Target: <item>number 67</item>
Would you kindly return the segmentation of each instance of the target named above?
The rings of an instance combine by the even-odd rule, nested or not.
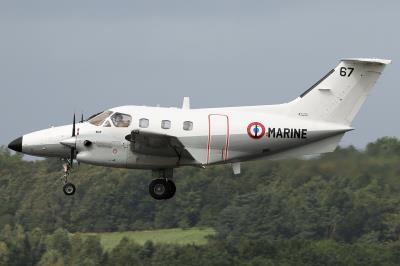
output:
[[[353,67],[347,67],[349,68],[343,67],[341,67],[340,70],[340,74],[341,76],[345,76],[350,77],[351,74],[353,73],[354,69]],[[346,71],[349,70],[349,72]]]

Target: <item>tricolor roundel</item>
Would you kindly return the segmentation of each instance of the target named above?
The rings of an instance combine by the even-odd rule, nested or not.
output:
[[[247,128],[247,132],[250,137],[254,139],[258,139],[262,138],[265,134],[265,126],[259,122],[253,122],[249,124]]]

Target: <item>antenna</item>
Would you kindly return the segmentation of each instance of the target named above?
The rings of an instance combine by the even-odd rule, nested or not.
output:
[[[190,99],[189,97],[185,97],[183,98],[182,109],[190,109]]]

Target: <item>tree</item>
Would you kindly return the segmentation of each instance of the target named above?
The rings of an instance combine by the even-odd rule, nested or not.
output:
[[[71,246],[68,233],[66,230],[59,228],[53,234],[48,237],[47,242],[47,249],[49,250],[53,250],[61,254],[63,254],[63,256],[67,256],[70,254],[71,250]]]
[[[142,262],[140,258],[141,248],[140,246],[132,241],[131,242],[128,238],[124,237],[120,242],[111,252],[109,258],[109,262],[113,265],[123,266],[138,265],[145,265],[147,264],[142,264]]]
[[[10,252],[6,243],[2,241],[0,241],[0,266],[2,266],[9,265],[10,259]]]

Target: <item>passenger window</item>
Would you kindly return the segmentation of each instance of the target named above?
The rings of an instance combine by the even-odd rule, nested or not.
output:
[[[149,120],[145,118],[141,118],[139,121],[139,127],[144,128],[150,127],[149,126]]]
[[[115,127],[127,127],[130,125],[132,118],[130,115],[126,114],[118,113],[116,113],[111,116],[111,120]]]
[[[189,131],[193,129],[193,122],[189,121],[184,121],[183,124],[183,130]]]
[[[109,120],[108,120],[104,123],[103,127],[111,127],[111,124]]]
[[[169,120],[162,120],[161,125],[162,128],[165,129],[170,129],[171,127],[171,121]]]

